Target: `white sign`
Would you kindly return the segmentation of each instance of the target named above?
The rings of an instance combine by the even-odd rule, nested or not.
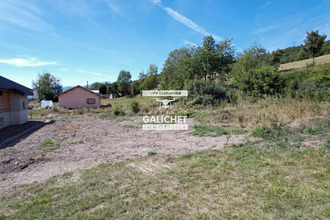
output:
[[[142,90],[142,96],[188,96],[188,90]]]

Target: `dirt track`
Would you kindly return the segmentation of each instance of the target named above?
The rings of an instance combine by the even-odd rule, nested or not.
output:
[[[76,116],[74,117],[67,117],[57,118],[55,123],[47,125],[35,132],[26,136],[14,143],[9,144],[6,148],[0,149],[0,195],[15,185],[31,183],[35,181],[43,181],[53,176],[67,172],[94,167],[103,162],[114,162],[141,156],[145,156],[150,152],[162,153],[177,156],[195,151],[211,148],[221,150],[226,143],[236,143],[243,142],[245,137],[244,135],[212,137],[198,137],[189,135],[193,130],[192,126],[194,123],[193,119],[188,119],[189,131],[142,131],[140,123],[143,121],[141,117],[130,118],[130,120],[120,122],[89,116]],[[54,143],[46,147],[41,144],[50,139]]]

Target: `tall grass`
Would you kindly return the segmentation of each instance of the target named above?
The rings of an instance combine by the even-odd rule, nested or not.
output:
[[[297,119],[316,116],[329,116],[330,104],[326,102],[322,103],[309,100],[299,100],[291,98],[271,98],[261,99],[254,102],[249,101],[239,100],[236,105],[230,104],[224,104],[217,107],[211,107],[207,108],[202,112],[197,112],[195,118],[200,121],[221,122],[229,122],[237,124],[243,127],[254,127],[261,124],[280,123],[287,124]]]

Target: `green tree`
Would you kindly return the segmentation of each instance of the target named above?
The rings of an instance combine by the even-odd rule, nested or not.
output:
[[[149,68],[142,83],[139,88],[139,90],[151,90],[155,88],[157,88],[158,82],[158,67],[154,64],[150,64]]]
[[[284,52],[283,50],[279,49],[275,50],[277,51],[273,51],[270,55],[270,63],[272,66],[276,66],[276,65],[280,64],[281,58]]]
[[[248,49],[243,51],[242,53],[238,54],[237,60],[233,67],[232,72],[231,70],[231,75],[234,80],[236,84],[238,83],[254,69],[269,65],[269,53],[264,48],[259,45],[255,43]]]
[[[304,41],[305,45],[304,48],[306,51],[307,52],[311,54],[313,59],[313,65],[314,63],[314,59],[316,54],[321,51],[322,47],[327,36],[328,35],[322,35],[322,36],[318,34],[318,30],[315,31],[307,32],[306,31],[307,35],[306,38]]]
[[[104,94],[103,95],[107,93],[107,88],[106,84],[101,84],[98,89],[100,94]]]
[[[140,94],[140,89],[139,89],[142,83],[141,80],[135,80],[130,83],[131,95],[136,95]]]
[[[142,83],[144,80],[147,76],[144,72],[145,71],[143,71],[139,73],[139,79]]]
[[[130,94],[130,87],[131,79],[131,75],[129,71],[121,70],[117,79],[118,86],[118,90],[121,95],[121,96],[125,96]]]
[[[111,85],[110,83],[107,89],[107,93],[109,94],[112,94],[114,98],[119,97],[118,82],[113,82]]]
[[[49,100],[56,101],[58,100],[57,96],[61,93],[63,88],[60,84],[60,79],[59,79],[47,72],[45,72],[41,74],[39,73],[36,81],[32,81],[32,85],[34,90],[35,90],[38,97],[37,97],[39,101],[44,100]]]
[[[172,51],[169,55],[162,70],[160,86],[165,89],[181,89],[187,86],[187,85],[190,80],[201,79],[207,80],[208,79],[212,81],[216,79],[224,80],[229,72],[234,61],[235,50],[231,43],[232,40],[224,40],[218,43],[216,43],[212,36],[206,36],[203,41],[203,46],[195,46],[185,47]]]
[[[176,49],[170,52],[169,56],[165,62],[161,75],[161,81],[160,85],[162,89],[182,89],[184,86],[186,81],[190,78],[187,69],[188,71],[190,67],[189,64],[188,64],[193,55],[193,49],[188,47],[184,47],[182,48]]]
[[[89,86],[91,90],[98,90],[101,84],[100,82],[95,82],[93,83]]]

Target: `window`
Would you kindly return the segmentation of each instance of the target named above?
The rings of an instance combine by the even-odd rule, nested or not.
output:
[[[3,96],[3,91],[0,91],[0,96]]]
[[[23,110],[27,109],[25,107],[25,102],[23,100]]]
[[[95,99],[93,98],[87,98],[86,103],[89,104],[95,104]]]
[[[0,117],[0,125],[3,125],[4,123],[4,117]]]

